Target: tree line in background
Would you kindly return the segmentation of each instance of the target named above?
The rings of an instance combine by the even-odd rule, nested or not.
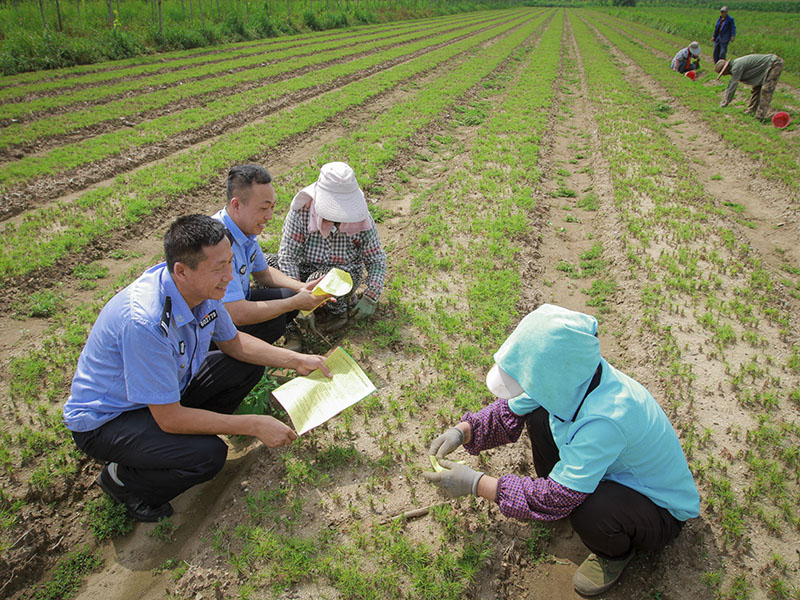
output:
[[[521,0],[463,0],[456,2],[445,0],[8,0],[0,3],[0,72],[5,75],[34,70],[58,68],[133,57],[143,54],[200,47],[291,34],[309,30],[315,31],[357,25],[506,7],[521,4]]]
[[[800,0],[745,0],[741,1],[731,0],[524,0],[524,5],[536,7],[549,7],[558,6],[584,8],[600,6],[635,6],[640,8],[655,7],[687,7],[708,8],[718,12],[721,5],[727,5],[731,12],[739,10],[767,12],[779,12],[796,13],[800,12]]]

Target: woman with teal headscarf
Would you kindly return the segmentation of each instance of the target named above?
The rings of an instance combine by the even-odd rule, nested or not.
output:
[[[526,425],[533,445],[533,457],[537,478],[505,475],[497,479],[459,463],[441,460],[444,471],[423,475],[453,497],[471,494],[496,502],[504,515],[524,520],[555,520],[569,516],[573,527],[592,552],[572,577],[576,591],[584,595],[598,595],[613,586],[637,550],[658,551],[678,535],[685,521],[699,515],[699,496],[676,433],[661,407],[644,387],[609,364],[600,354],[596,318],[547,303],[526,316],[494,356],[495,363],[487,376],[487,386],[498,400],[476,413],[466,413],[459,424],[434,439],[429,452],[440,460],[463,444],[470,454],[516,441]]]

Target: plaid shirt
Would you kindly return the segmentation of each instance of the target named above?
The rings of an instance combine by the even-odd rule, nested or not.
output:
[[[278,256],[280,270],[290,277],[304,281],[311,274],[317,271],[336,267],[349,272],[358,273],[366,267],[367,274],[365,295],[377,301],[382,293],[386,271],[386,255],[382,249],[376,226],[373,221],[371,229],[352,235],[341,233],[336,227],[326,239],[318,232],[309,233],[308,226],[310,211],[306,208],[298,210],[290,210],[284,221],[281,241]]]
[[[523,520],[536,520],[547,521],[560,519],[566,517],[590,495],[566,487],[549,478],[535,478],[504,475],[498,481],[496,501],[503,515]],[[476,413],[466,413],[461,419],[470,423],[472,434],[470,442],[463,446],[470,454],[477,455],[479,451],[518,441],[525,423],[525,418],[517,415],[510,410],[507,400],[500,399]]]

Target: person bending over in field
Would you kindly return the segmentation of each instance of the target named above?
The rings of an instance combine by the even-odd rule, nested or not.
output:
[[[332,162],[322,166],[316,182],[304,188],[295,195],[283,225],[282,237],[277,258],[280,269],[289,276],[302,280],[316,280],[335,267],[346,271],[352,276],[353,286],[351,295],[323,306],[329,314],[327,331],[341,330],[348,322],[348,309],[354,305],[351,315],[356,321],[371,317],[382,293],[386,271],[386,256],[382,248],[377,229],[352,168],[343,162]],[[359,300],[355,294],[366,270],[366,288]]]
[[[744,83],[752,87],[748,104],[745,113],[765,122],[769,117],[771,100],[785,61],[775,54],[753,54],[737,58],[730,61],[718,60],[715,66],[715,70],[718,74],[717,79],[726,75],[730,75],[731,79],[726,87],[720,107],[727,107],[733,99],[739,82]]]
[[[613,367],[601,357],[595,317],[546,304],[526,316],[494,355],[495,363],[487,375],[487,387],[498,399],[478,412],[464,414],[460,423],[434,439],[428,453],[442,459],[462,445],[471,454],[516,441],[526,426],[532,443],[536,478],[508,474],[497,479],[459,463],[441,460],[444,471],[423,475],[453,497],[471,494],[496,502],[504,515],[522,520],[550,521],[569,517],[573,527],[591,553],[572,577],[575,590],[584,595],[597,595],[614,585],[637,550],[654,551],[662,548],[678,535],[685,521],[699,515],[699,496],[676,433],[660,406],[643,386]]]
[[[683,74],[689,71],[695,71],[699,69],[699,59],[701,51],[698,41],[693,41],[690,45],[678,51],[672,60],[671,65],[671,69],[679,73]]]
[[[276,199],[271,177],[267,170],[258,165],[234,166],[229,172],[227,179],[227,200],[225,206],[212,217],[224,224],[229,232],[234,257],[233,262],[234,279],[228,284],[223,301],[237,328],[272,344],[281,337],[300,310],[312,310],[331,296],[312,296],[311,291],[318,281],[312,279],[307,284],[287,276],[278,269],[268,265],[257,238],[273,215]],[[295,329],[290,329],[285,338],[284,347],[296,351],[302,351],[302,339]],[[259,284],[259,288],[251,289],[251,277]]]
[[[164,239],[165,263],[152,267],[112,298],[102,310],[79,357],[70,395],[63,409],[64,420],[78,447],[91,457],[106,463],[96,482],[115,502],[125,505],[129,517],[141,521],[156,521],[173,513],[170,500],[189,488],[212,478],[225,464],[228,446],[216,434],[251,435],[270,447],[285,446],[298,437],[287,425],[268,415],[233,415],[235,408],[262,377],[265,365],[293,369],[302,375],[317,369],[330,376],[322,356],[301,354],[271,345],[235,328],[222,300],[232,276],[233,252],[224,226],[206,215],[189,215],[173,221]],[[209,352],[210,342],[215,341],[218,350]]]

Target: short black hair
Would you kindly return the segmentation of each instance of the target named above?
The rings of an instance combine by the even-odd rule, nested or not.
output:
[[[225,226],[220,222],[206,215],[198,214],[193,214],[180,217],[171,224],[164,238],[164,250],[168,271],[172,273],[176,262],[180,262],[193,269],[206,258],[204,248],[217,245],[227,233]]]
[[[229,204],[233,197],[238,195],[244,190],[248,189],[254,184],[268,184],[272,182],[271,174],[262,166],[253,164],[245,165],[235,166],[229,170],[227,181],[227,201]]]

